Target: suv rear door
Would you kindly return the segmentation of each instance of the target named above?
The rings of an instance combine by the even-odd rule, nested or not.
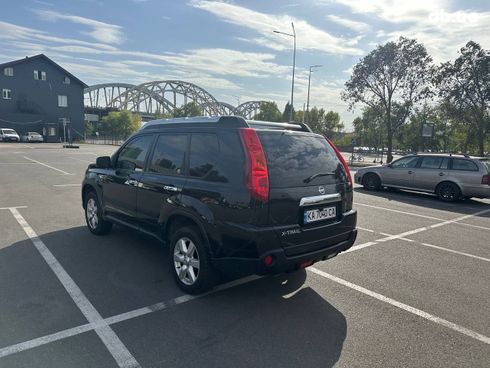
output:
[[[291,131],[269,130],[257,130],[266,156],[269,175],[269,225],[276,227],[276,233],[287,256],[304,253],[329,246],[326,238],[336,238],[336,243],[347,239],[355,224],[345,224],[341,221],[345,212],[351,209],[352,201],[352,192],[347,175],[343,166],[336,154],[324,137],[311,133]]]
[[[168,201],[178,201],[180,197],[186,181],[185,170],[186,153],[188,145],[189,134],[183,133],[169,133],[159,134],[152,154],[148,161],[148,165],[146,170],[139,181],[139,186],[137,198],[137,209],[140,225],[142,229],[152,233],[159,233],[161,211],[164,205],[168,207]]]

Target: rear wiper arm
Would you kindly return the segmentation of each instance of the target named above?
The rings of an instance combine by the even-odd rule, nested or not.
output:
[[[332,176],[336,174],[335,172],[332,172],[328,173],[319,173],[312,175],[302,181],[305,183],[308,183],[315,179],[315,178],[323,176]]]

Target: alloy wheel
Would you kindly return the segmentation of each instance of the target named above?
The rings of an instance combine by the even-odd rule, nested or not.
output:
[[[440,189],[440,195],[444,200],[451,201],[455,200],[458,194],[455,186],[451,184],[442,184],[441,188]]]
[[[199,276],[200,263],[199,254],[195,245],[189,238],[183,237],[176,241],[174,248],[174,268],[181,282],[189,286],[195,283]]]
[[[88,198],[90,199],[87,201],[86,212],[87,220],[89,225],[91,229],[96,229],[98,225],[99,221],[98,214],[98,210],[96,201],[92,198]]]

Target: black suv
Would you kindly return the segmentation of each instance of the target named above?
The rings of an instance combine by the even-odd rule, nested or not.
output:
[[[278,123],[250,121],[234,116],[158,120],[148,123],[122,145],[112,157],[100,157],[87,169],[82,187],[82,198],[88,227],[92,233],[99,235],[108,233],[113,223],[122,224],[156,237],[169,246],[169,260],[177,284],[188,293],[202,292],[212,287],[216,271],[239,270],[249,274],[281,273],[307,267],[318,261],[328,259],[351,247],[356,239],[356,211],[352,209],[353,186],[348,168],[337,149],[328,139],[314,133],[304,124]]]

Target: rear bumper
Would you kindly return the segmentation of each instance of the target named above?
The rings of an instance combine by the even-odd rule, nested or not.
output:
[[[357,236],[357,229],[354,229],[349,232],[347,240],[338,243],[324,248],[294,256],[287,256],[283,248],[269,251],[263,254],[258,258],[245,258],[225,257],[212,260],[214,266],[221,271],[238,271],[242,273],[262,275],[267,274],[277,274],[289,272],[302,268],[306,265],[308,266],[319,261],[323,261],[332,258],[338,254],[351,248],[355,241]],[[265,259],[267,256],[271,256],[273,260],[269,266],[266,266]]]
[[[478,186],[463,186],[463,195],[469,197],[486,198],[490,198],[490,186],[488,185],[482,185]]]
[[[3,140],[5,142],[19,142],[20,140],[19,138],[15,137],[3,137],[2,141]]]

